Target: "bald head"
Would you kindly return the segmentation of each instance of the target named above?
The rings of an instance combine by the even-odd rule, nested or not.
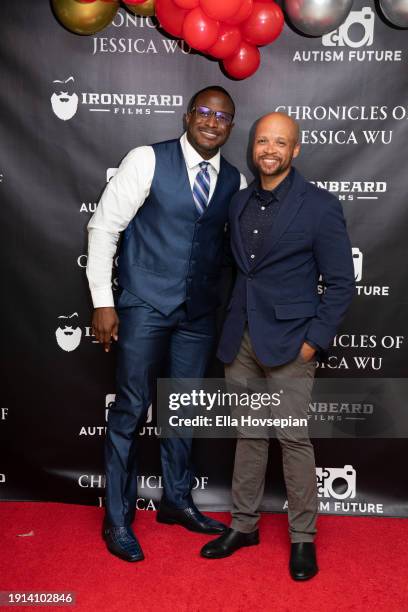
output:
[[[256,132],[264,130],[275,130],[283,134],[296,145],[299,141],[299,127],[298,123],[285,113],[278,112],[274,112],[262,116],[258,121],[256,127]]]
[[[273,189],[289,174],[291,167],[292,159],[298,156],[300,150],[299,137],[299,126],[292,118],[283,113],[273,112],[262,117],[257,121],[253,146],[253,161],[259,172],[262,185],[264,189]]]

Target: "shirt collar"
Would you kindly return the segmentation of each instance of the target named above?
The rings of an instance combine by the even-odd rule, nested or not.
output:
[[[204,160],[196,150],[192,146],[188,141],[186,134],[185,132],[180,138],[180,142],[187,166],[190,170],[196,167],[202,162],[208,162],[217,173],[218,174],[220,170],[220,161],[221,155],[219,150],[217,154],[210,159]]]
[[[255,189],[255,193],[256,197],[263,201],[267,205],[268,205],[275,200],[279,202],[284,198],[289,190],[292,183],[294,172],[292,167],[287,177],[273,190],[266,190],[262,189],[260,182],[258,181]]]

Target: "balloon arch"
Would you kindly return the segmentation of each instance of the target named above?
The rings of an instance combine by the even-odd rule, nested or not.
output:
[[[284,12],[290,24],[300,33],[312,36],[321,36],[338,28],[346,19],[352,8],[353,0],[284,0],[282,9],[276,1],[269,0],[127,0],[121,3],[133,13],[146,17],[156,16],[160,27],[169,35],[184,40],[192,48],[210,57],[219,60],[224,71],[230,78],[244,79],[255,73],[260,64],[260,53],[258,47],[270,44],[281,34],[284,24]],[[107,27],[112,21],[121,4],[119,0],[52,0],[53,9],[60,22],[68,29],[76,34],[85,35],[93,34]],[[402,28],[408,27],[408,0],[380,0],[381,11],[390,24]]]

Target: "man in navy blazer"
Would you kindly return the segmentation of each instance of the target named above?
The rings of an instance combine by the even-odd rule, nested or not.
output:
[[[306,418],[313,384],[316,352],[327,350],[354,294],[354,273],[351,247],[340,202],[334,196],[306,181],[292,165],[300,150],[298,125],[285,114],[273,113],[261,118],[257,123],[253,146],[253,161],[259,173],[259,179],[232,197],[229,212],[232,251],[237,265],[237,275],[217,355],[225,364],[226,379],[242,384],[251,379],[265,378],[271,382],[295,381],[296,392],[286,397],[281,409],[293,417]],[[313,540],[316,532],[317,498],[314,452],[306,428],[297,433],[280,429],[277,434],[283,452],[283,467],[288,499],[289,532],[292,544],[291,548],[290,571],[294,580],[307,580],[318,572]],[[256,439],[240,435],[237,442],[232,489],[233,507],[231,529],[220,537],[204,546],[200,554],[206,558],[218,558],[228,556],[240,548],[258,543],[259,508],[263,494],[268,455],[269,439],[260,435]],[[318,279],[322,274],[326,290],[321,296],[318,292]]]

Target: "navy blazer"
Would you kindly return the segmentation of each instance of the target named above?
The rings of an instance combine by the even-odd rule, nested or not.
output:
[[[295,170],[291,188],[280,209],[268,237],[264,237],[263,247],[253,264],[248,261],[241,237],[239,218],[255,187],[254,183],[244,190],[237,192],[231,200],[229,211],[232,250],[237,267],[237,276],[227,313],[217,354],[221,361],[231,363],[238,352],[247,321],[253,348],[260,362],[266,366],[277,366],[290,362],[297,356],[304,341],[309,341],[323,350],[327,350],[350,303],[355,291],[354,270],[351,247],[341,204],[336,197],[306,181],[300,173]],[[318,292],[318,280],[321,273],[327,290],[321,296]]]

